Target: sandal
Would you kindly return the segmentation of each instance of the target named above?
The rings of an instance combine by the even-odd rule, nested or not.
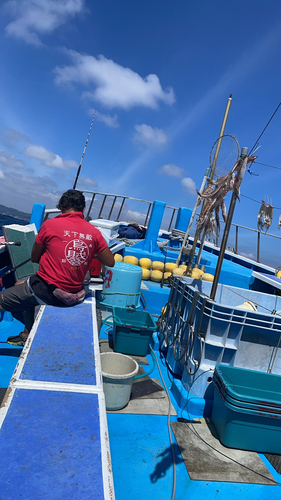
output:
[[[6,342],[9,344],[19,346],[24,346],[27,339],[20,333],[19,335],[15,336],[8,337],[8,338]]]

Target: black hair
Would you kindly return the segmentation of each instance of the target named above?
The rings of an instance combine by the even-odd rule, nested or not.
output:
[[[71,189],[63,193],[58,203],[57,208],[63,211],[64,210],[68,210],[72,209],[76,211],[77,212],[83,212],[84,209],[86,205],[85,197],[81,191]]]

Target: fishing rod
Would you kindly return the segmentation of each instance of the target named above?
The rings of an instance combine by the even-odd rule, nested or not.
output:
[[[83,152],[79,166],[77,172],[75,181],[73,187],[73,189],[76,189],[77,182],[79,177],[82,165],[82,164],[87,147],[93,124],[95,118],[96,112],[97,110],[95,109],[88,134]]]

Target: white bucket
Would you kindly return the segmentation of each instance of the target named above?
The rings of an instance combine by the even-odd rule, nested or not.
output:
[[[129,402],[131,394],[134,377],[137,375],[139,367],[137,362],[130,357],[122,354],[109,352],[111,353],[101,353],[101,362],[103,382],[103,387],[105,396],[106,410],[118,410],[125,407]]]

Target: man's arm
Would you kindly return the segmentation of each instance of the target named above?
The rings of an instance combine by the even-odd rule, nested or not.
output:
[[[96,254],[95,256],[102,264],[107,266],[110,267],[114,267],[115,262],[114,257],[110,249],[107,247],[102,251]]]
[[[36,242],[34,242],[31,255],[31,261],[35,263],[39,263],[41,257],[45,250],[45,245],[41,245]]]

